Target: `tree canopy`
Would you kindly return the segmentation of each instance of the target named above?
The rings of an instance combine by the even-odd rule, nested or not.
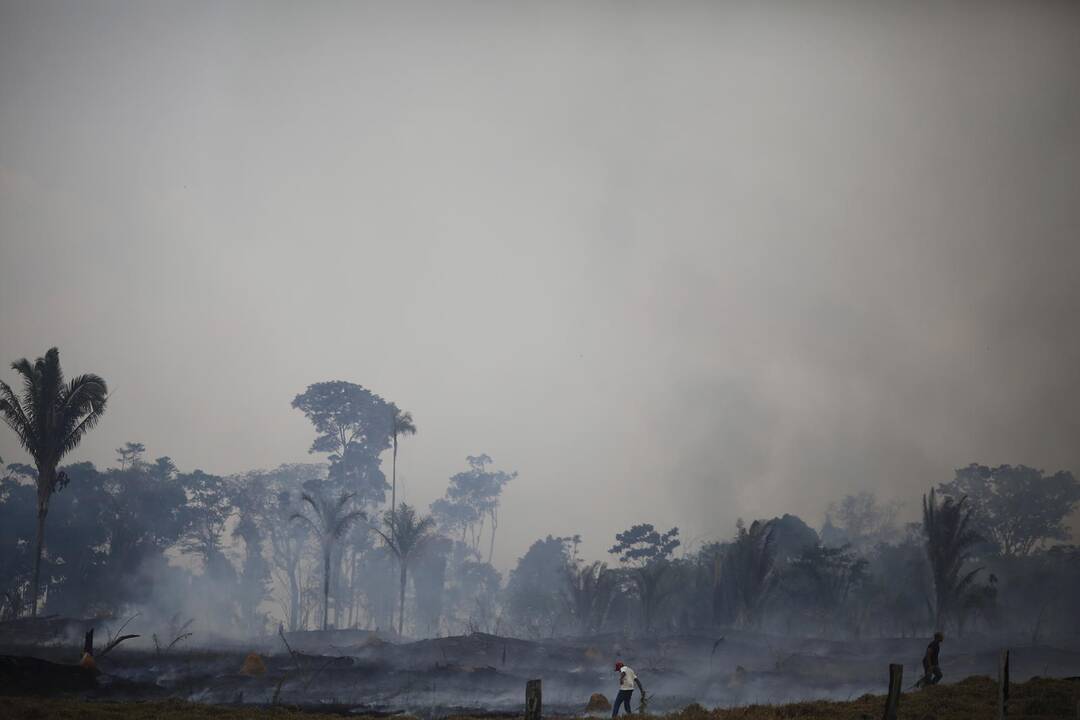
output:
[[[328,453],[330,464],[329,478],[341,490],[353,493],[357,502],[364,506],[384,502],[388,484],[380,466],[380,454],[392,446],[396,406],[358,384],[341,381],[328,381],[313,384],[292,400],[292,407],[301,411],[315,427],[316,434],[309,451]]]
[[[1003,556],[1027,555],[1051,541],[1068,541],[1071,535],[1066,521],[1080,502],[1080,485],[1071,472],[1061,471],[1048,475],[1041,470],[1022,465],[1003,465],[995,467],[973,464],[957,470],[952,482],[939,484],[939,492],[957,498],[966,497],[973,514],[973,528],[987,541],[992,542]]]

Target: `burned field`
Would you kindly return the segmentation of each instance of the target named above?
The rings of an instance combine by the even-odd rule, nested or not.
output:
[[[103,701],[89,702],[77,699],[48,699],[23,697],[6,699],[5,704],[6,717],[12,720],[40,720],[45,717],[60,720],[110,720],[117,717],[133,720],[250,720],[268,718],[295,720],[311,717],[313,710],[285,706],[211,705],[184,702],[175,699],[134,703]],[[729,709],[708,710],[699,705],[690,705],[680,711],[656,716],[669,720],[777,720],[781,718],[799,718],[803,720],[862,720],[879,717],[884,698],[879,695],[868,695],[849,701],[816,701],[779,705],[755,705]],[[993,705],[994,681],[984,677],[974,677],[953,685],[944,685],[905,697],[897,719],[940,720],[982,720],[995,716]],[[1080,681],[1037,678],[1015,686],[1009,717],[1021,720],[1072,720],[1075,716],[1072,710],[1080,699]],[[351,713],[346,716],[360,719],[376,718],[382,716]],[[319,716],[343,716],[332,710],[320,709]],[[471,720],[470,716],[456,716],[453,720]]]
[[[614,683],[610,658],[621,657],[634,664],[647,690],[650,713],[676,713],[687,707],[749,709],[764,704],[803,703],[809,712],[823,703],[848,701],[885,692],[889,661],[905,662],[905,689],[918,675],[917,663],[923,644],[919,638],[832,642],[819,640],[807,641],[742,633],[725,636],[685,635],[648,639],[609,635],[540,641],[528,641],[480,633],[410,642],[393,642],[366,631],[298,632],[245,645],[223,643],[213,648],[179,647],[164,651],[138,646],[138,640],[117,647],[98,660],[96,676],[76,667],[80,646],[69,636],[45,644],[25,645],[11,623],[4,624],[8,632],[0,638],[0,693],[11,696],[88,699],[96,702],[179,701],[234,708],[284,708],[380,716],[401,713],[427,717],[521,713],[526,680],[542,677],[545,714],[581,716],[594,692],[611,699]],[[1013,648],[1012,680],[1019,684],[1036,676],[1080,676],[1080,651],[1038,646]],[[947,683],[971,676],[994,676],[999,646],[975,639],[953,642],[947,661]],[[1044,697],[1044,702],[1062,704],[1060,686]],[[955,693],[950,684],[926,693]],[[1035,702],[1041,691],[1035,686],[1026,702]],[[1058,681],[1067,690],[1080,682]]]

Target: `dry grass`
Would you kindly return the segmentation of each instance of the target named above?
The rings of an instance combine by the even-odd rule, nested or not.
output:
[[[75,700],[24,698],[5,698],[0,701],[0,715],[11,720],[190,720],[251,720],[265,718],[291,720],[325,717],[283,708],[254,707],[250,708],[214,706],[182,702],[176,700],[127,703],[92,702]],[[656,720],[880,720],[884,705],[884,696],[865,696],[849,702],[818,701],[783,705],[761,705],[710,711],[695,705]],[[956,684],[939,686],[903,695],[900,705],[900,720],[994,720],[994,705],[997,689],[996,682],[986,677],[974,677]],[[1035,679],[1012,686],[1009,720],[1077,720],[1080,700],[1080,680]],[[349,715],[353,719],[364,720],[363,716]]]
[[[899,720],[992,720],[996,718],[995,706],[997,682],[986,677],[972,677],[955,684],[937,686],[902,695],[899,707]],[[884,709],[884,695],[868,695],[849,702],[816,701],[775,706],[768,705],[709,711],[703,708],[691,706],[672,716],[672,720],[880,720]],[[1012,685],[1008,718],[1012,720],[1058,719],[1063,720],[1078,720],[1077,705],[1080,700],[1080,681],[1052,679],[1034,679],[1025,683]]]

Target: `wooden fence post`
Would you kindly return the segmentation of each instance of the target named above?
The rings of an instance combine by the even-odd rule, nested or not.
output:
[[[998,677],[999,683],[997,707],[998,706],[997,716],[998,720],[1004,720],[1007,716],[1007,705],[1009,697],[1009,649],[1003,649],[1000,654],[999,661]]]
[[[542,700],[541,679],[527,680],[526,689],[525,720],[541,720],[542,714]]]
[[[884,716],[884,720],[897,720],[898,707],[902,686],[903,664],[889,664],[889,687]]]

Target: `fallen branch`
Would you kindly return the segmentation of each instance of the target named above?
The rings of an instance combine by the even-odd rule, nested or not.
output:
[[[288,677],[288,673],[285,673],[278,681],[275,688],[271,701],[271,705],[277,705],[279,701],[281,689],[283,684]]]
[[[298,655],[290,646],[284,634],[283,625],[279,624],[279,635],[283,643],[293,659],[296,665],[297,672],[301,671]]]

